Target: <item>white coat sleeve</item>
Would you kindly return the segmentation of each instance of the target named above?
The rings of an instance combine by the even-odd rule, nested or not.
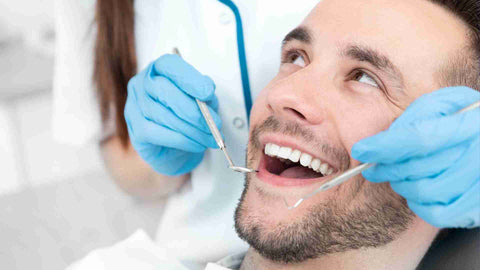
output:
[[[53,135],[56,141],[79,146],[98,140],[101,135],[101,122],[100,111],[97,105],[95,90],[92,79],[93,71],[94,47],[96,30],[94,22],[95,0],[55,0],[55,21],[56,39],[53,87],[53,108],[52,123]]]

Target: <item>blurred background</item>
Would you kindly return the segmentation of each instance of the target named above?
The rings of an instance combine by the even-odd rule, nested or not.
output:
[[[52,83],[55,40],[54,23],[53,0],[29,1],[14,1],[0,0],[0,125],[2,131],[0,135],[0,164],[2,164],[0,187],[0,194],[18,191],[24,188],[50,183],[100,169],[100,160],[95,146],[91,145],[81,148],[75,148],[56,143],[53,139],[51,130],[52,98]]]
[[[21,0],[0,0],[0,269],[62,269],[94,248],[107,246],[128,236],[138,228],[143,228],[152,235],[162,208],[162,204],[136,201],[119,190],[104,170],[98,147],[95,143],[78,146],[63,144],[55,141],[52,135],[52,81],[55,49],[54,0],[39,0],[35,1]]]

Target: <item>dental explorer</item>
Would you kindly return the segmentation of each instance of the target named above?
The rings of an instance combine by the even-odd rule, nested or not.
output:
[[[293,206],[289,206],[285,198],[283,198],[284,202],[286,206],[289,210],[296,208],[304,201],[309,198],[322,191],[325,191],[346,181],[352,177],[371,167],[375,165],[374,163],[363,163],[354,168],[348,170],[342,174],[327,182],[320,186],[310,193],[299,199]],[[461,113],[472,110],[476,108],[480,107],[480,101],[478,101],[454,113],[455,114]]]
[[[242,173],[248,173],[259,172],[253,169],[237,166],[235,166],[233,162],[226,149],[226,146],[221,134],[216,125],[211,115],[205,102],[199,100],[195,98],[195,100],[215,140],[219,148],[221,149],[225,156],[229,165],[228,167],[234,171]],[[173,52],[181,57],[180,51],[174,47]]]

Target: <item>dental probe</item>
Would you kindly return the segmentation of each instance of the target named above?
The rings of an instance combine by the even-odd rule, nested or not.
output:
[[[285,198],[283,198],[284,202],[286,206],[289,210],[296,208],[305,200],[309,198],[322,191],[325,191],[346,181],[352,177],[371,167],[375,165],[375,163],[363,163],[345,172],[331,180],[325,183],[310,193],[298,200],[293,206],[289,206]],[[480,107],[480,101],[478,101],[454,113],[455,114],[461,113],[472,110],[476,108]]]
[[[258,171],[252,169],[236,166],[235,166],[226,149],[226,146],[220,133],[208,109],[207,104],[197,99],[195,99],[206,122],[216,142],[219,147],[223,152],[229,164],[229,168],[237,172],[246,173],[256,172]]]
[[[195,98],[195,100],[214,138],[217,144],[224,154],[228,162],[230,170],[242,173],[246,173],[259,172],[256,170],[243,167],[235,166],[233,162],[226,149],[226,146],[222,137],[211,115],[205,102],[199,100]],[[181,55],[178,49],[174,47],[173,52],[181,57]]]

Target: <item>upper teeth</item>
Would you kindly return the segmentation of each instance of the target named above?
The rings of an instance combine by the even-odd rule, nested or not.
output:
[[[300,162],[301,166],[307,167],[326,176],[333,173],[333,169],[327,163],[321,162],[319,158],[314,158],[310,155],[306,153],[302,153],[301,151],[287,147],[280,146],[272,143],[267,143],[265,147],[264,153],[269,156],[282,158],[283,159],[287,159],[295,163]]]

